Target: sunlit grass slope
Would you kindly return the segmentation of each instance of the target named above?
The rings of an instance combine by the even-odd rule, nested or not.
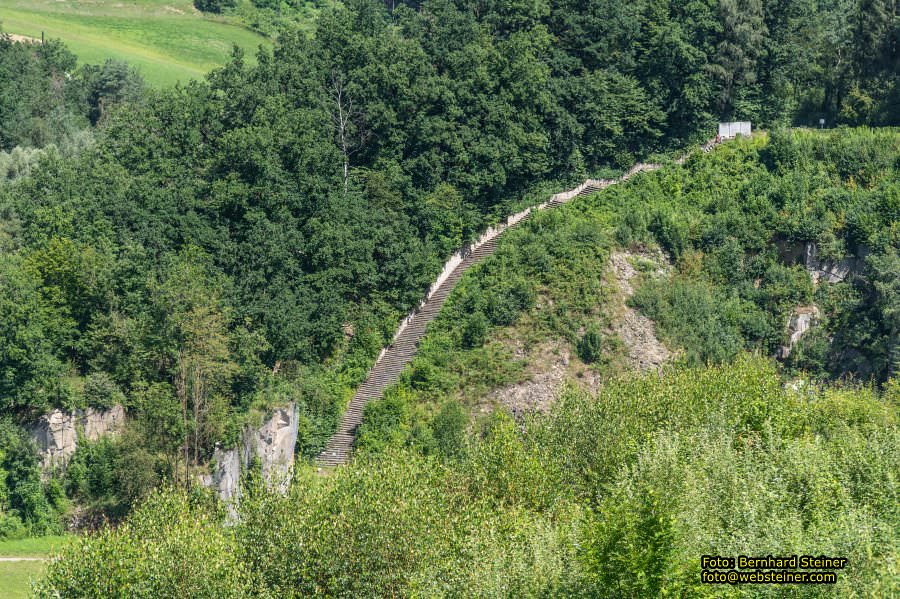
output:
[[[29,597],[31,593],[31,581],[42,576],[46,567],[46,561],[0,561],[0,596],[4,599],[17,599]],[[71,536],[47,536],[43,537],[30,538],[8,541],[0,541],[0,557],[40,557],[45,558],[58,551],[75,538]]]
[[[243,48],[252,59],[259,44],[270,45],[267,39],[243,27],[210,17],[195,10],[190,0],[92,0],[0,0],[0,26],[4,32],[39,38],[43,32],[46,37],[59,38],[85,63],[101,63],[109,58],[124,60],[137,67],[149,84],[156,85],[169,85],[203,77],[209,70],[225,63],[234,43]]]

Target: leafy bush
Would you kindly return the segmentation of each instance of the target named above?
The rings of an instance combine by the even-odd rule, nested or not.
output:
[[[596,327],[592,326],[587,329],[577,344],[577,349],[579,357],[586,363],[594,363],[602,358],[604,351],[604,338]]]
[[[124,403],[125,398],[123,393],[108,374],[104,372],[93,373],[85,378],[83,392],[86,405],[97,408],[110,408],[115,405]]]
[[[745,340],[744,325],[757,311],[756,307],[733,296],[729,297],[727,291],[685,278],[677,278],[670,281],[650,281],[639,287],[632,299],[632,303],[649,317],[660,324],[661,331],[669,336],[674,345],[686,348],[686,357],[691,364],[727,361],[736,356],[738,352],[751,344],[752,340]]]
[[[896,484],[900,452],[896,405],[900,386],[890,381],[881,393],[873,388],[810,388],[799,393],[785,389],[771,361],[742,355],[735,363],[714,367],[673,367],[662,374],[614,379],[594,397],[571,388],[546,417],[519,423],[499,412],[467,442],[468,450],[449,462],[394,448],[360,457],[324,477],[301,465],[287,497],[266,492],[261,481],[249,481],[235,526],[223,526],[223,513],[202,498],[174,490],[155,494],[121,527],[83,538],[49,566],[47,579],[38,584],[38,596],[255,596],[292,597],[350,595],[359,596],[703,596],[710,590],[699,581],[699,557],[704,554],[822,554],[848,556],[851,566],[839,572],[835,591],[842,595],[890,596],[899,590],[890,569],[897,556]],[[460,422],[456,408],[449,408],[436,422]],[[817,596],[821,588],[795,589],[802,596]]]
[[[22,430],[6,418],[0,420],[0,527],[2,531],[0,537],[17,538],[26,533],[30,535],[39,535],[55,533],[61,531],[61,521],[60,514],[66,507],[62,497],[56,493],[55,482],[51,480],[46,485],[42,481],[40,466],[36,447],[33,440]]]
[[[237,0],[194,0],[194,6],[199,10],[204,12],[221,13],[223,9],[234,8],[237,4]]]
[[[107,528],[91,536],[81,538],[64,549],[60,557],[49,564],[46,577],[37,584],[34,592],[36,597],[163,597],[239,598],[267,596],[265,588],[260,586],[246,564],[240,560],[233,532],[223,526],[216,512],[203,499],[172,490],[152,494],[144,505],[135,511],[124,524],[115,529]]]
[[[480,311],[470,314],[462,324],[461,339],[462,347],[468,349],[479,347],[485,342],[488,332],[488,319]]]
[[[468,415],[458,402],[451,401],[444,404],[431,423],[432,435],[437,453],[447,459],[460,458],[465,448],[466,428],[468,421]]]

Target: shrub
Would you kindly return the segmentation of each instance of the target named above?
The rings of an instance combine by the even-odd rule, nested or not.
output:
[[[89,375],[85,378],[84,385],[84,397],[86,405],[98,408],[109,408],[117,404],[122,404],[124,401],[124,395],[109,375],[104,372],[97,372]]]
[[[49,563],[46,577],[36,584],[34,594],[38,598],[63,596],[73,598],[114,597],[154,598],[161,597],[234,598],[268,596],[246,564],[239,560],[233,532],[224,526],[216,513],[200,498],[172,490],[155,493],[117,529],[107,528],[95,534],[82,537],[64,549],[61,556]]]
[[[220,512],[202,495],[170,490],[156,493],[122,526],[83,538],[49,566],[47,579],[38,584],[37,596],[196,596],[200,597],[415,596],[708,596],[709,590],[699,579],[699,557],[706,553],[733,555],[822,553],[849,557],[852,566],[839,572],[835,591],[842,596],[892,596],[899,590],[890,570],[897,556],[896,482],[900,451],[896,409],[898,384],[889,382],[883,395],[869,388],[811,390],[801,395],[784,389],[771,361],[743,356],[733,364],[715,367],[674,367],[663,373],[613,380],[594,396],[569,388],[547,417],[521,422],[497,412],[456,461],[444,462],[414,451],[390,448],[379,454],[368,453],[324,477],[301,465],[287,497],[266,492],[262,480],[248,481],[236,526],[224,527]],[[434,420],[456,440],[459,410],[445,406]],[[792,589],[799,596],[818,596],[821,588]]]
[[[461,341],[463,348],[470,349],[480,347],[484,342],[488,333],[488,321],[482,312],[474,312],[468,316],[462,325]]]
[[[194,6],[199,10],[204,12],[221,13],[223,9],[230,8],[234,8],[237,4],[236,0],[194,0]]]
[[[434,443],[438,453],[443,457],[449,459],[461,457],[465,447],[465,431],[468,420],[468,415],[459,403],[454,401],[448,401],[441,409],[435,417],[431,425]]]
[[[599,361],[603,355],[604,351],[604,340],[602,335],[596,327],[592,325],[585,332],[577,344],[577,351],[580,358],[586,363],[593,363]]]

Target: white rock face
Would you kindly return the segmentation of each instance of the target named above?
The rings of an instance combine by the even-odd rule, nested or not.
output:
[[[245,431],[243,442],[244,456],[244,463],[249,464],[255,456],[260,460],[263,477],[267,484],[283,493],[288,490],[294,458],[294,451],[298,433],[298,417],[296,404],[292,404],[288,407],[276,409],[270,419],[258,429]]]
[[[69,413],[58,409],[43,416],[30,430],[39,447],[41,458],[42,468],[46,471],[65,466],[77,448],[78,436],[82,435],[89,440],[96,440],[102,436],[120,431],[124,425],[125,419],[124,409],[120,404],[108,410],[97,410],[90,408]]]
[[[821,260],[818,255],[818,249],[815,243],[806,243],[805,248],[804,263],[815,285],[824,280],[829,283],[835,283],[844,281],[851,274],[859,268],[858,259],[854,258],[845,258],[837,262]]]
[[[820,259],[818,246],[813,242],[800,243],[786,242],[782,241],[777,243],[782,259],[789,264],[803,264],[815,284],[822,282],[835,283],[844,281],[850,276],[861,269],[862,261],[867,251],[866,247],[858,248],[859,257],[847,257],[837,262]]]
[[[658,370],[672,355],[668,348],[660,342],[656,334],[654,322],[636,310],[628,306],[626,302],[635,292],[632,282],[638,274],[632,264],[632,260],[643,260],[654,266],[651,276],[658,278],[666,276],[670,269],[668,259],[660,250],[635,253],[629,252],[613,252],[609,259],[609,267],[617,282],[622,298],[623,312],[621,317],[613,320],[612,329],[623,342],[626,350],[628,363],[631,368],[641,371],[653,369]]]
[[[108,410],[96,410],[92,408],[87,408],[84,412],[81,421],[84,431],[84,435],[90,440],[96,440],[102,436],[120,431],[123,427],[125,422],[125,413],[122,405],[117,405]]]
[[[789,338],[788,345],[781,346],[777,356],[783,359],[787,358],[793,348],[808,331],[813,327],[818,325],[820,318],[820,310],[815,306],[796,307],[788,320],[787,327],[787,331]]]
[[[241,458],[239,448],[224,450],[217,448],[214,453],[215,466],[211,478],[200,481],[205,485],[214,487],[219,497],[226,503],[230,505],[239,501],[240,495]]]
[[[273,415],[258,428],[248,428],[244,430],[239,446],[229,449],[217,448],[214,453],[214,467],[210,477],[201,480],[202,484],[213,487],[220,498],[230,506],[229,510],[234,514],[234,507],[240,500],[241,493],[240,486],[241,475],[255,459],[259,460],[264,480],[269,487],[285,494],[290,484],[294,457],[294,451],[298,433],[298,410],[295,403],[288,406],[274,410]]]

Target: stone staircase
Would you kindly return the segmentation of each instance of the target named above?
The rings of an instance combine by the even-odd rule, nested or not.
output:
[[[529,219],[535,209],[529,209],[508,219],[509,224],[501,226],[492,236],[476,246],[428,296],[419,309],[413,312],[392,342],[382,353],[349,403],[338,428],[316,460],[316,466],[327,468],[345,464],[349,459],[366,404],[371,400],[380,398],[388,386],[397,381],[406,365],[411,362],[416,353],[419,341],[424,337],[427,326],[438,314],[447,298],[466,270],[483,258],[493,253],[500,235],[507,230],[516,226]],[[574,189],[554,195],[551,199],[535,208],[539,210],[556,207],[575,198],[591,194],[617,183],[622,182],[639,173],[658,169],[662,165],[638,163],[618,179],[588,180]],[[682,156],[675,162],[681,164],[685,160]]]
[[[495,251],[499,236],[487,241],[469,253],[427,300],[421,308],[413,314],[408,323],[372,368],[348,405],[338,429],[315,461],[318,467],[332,467],[344,464],[348,461],[356,435],[356,431],[362,420],[365,405],[371,400],[380,398],[388,386],[397,381],[403,370],[412,360],[416,353],[419,341],[424,337],[428,324],[436,317],[455,286],[467,269]],[[586,196],[613,184],[614,180],[590,181],[572,197]],[[549,208],[563,204],[570,200],[554,197],[542,207]],[[531,217],[530,213],[508,228],[517,226]]]
[[[497,237],[488,241],[470,253],[431,296],[421,309],[413,314],[408,324],[395,339],[372,368],[348,405],[338,429],[316,460],[317,465],[326,467],[344,464],[348,460],[356,434],[356,430],[362,420],[364,407],[370,400],[380,398],[387,387],[397,381],[402,371],[415,355],[419,341],[424,337],[427,326],[437,315],[449,295],[466,270],[483,258],[493,253],[496,248]]]

